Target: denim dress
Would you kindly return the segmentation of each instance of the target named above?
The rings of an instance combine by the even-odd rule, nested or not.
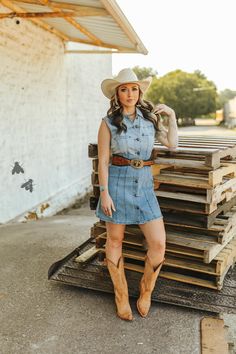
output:
[[[157,198],[154,191],[154,186],[151,166],[145,166],[139,169],[129,166],[117,166],[110,164],[108,168],[108,190],[114,204],[116,211],[112,211],[112,216],[110,217],[104,214],[101,205],[101,196],[99,199],[96,210],[96,216],[104,221],[111,222],[117,224],[143,224],[151,220],[156,219],[163,218]],[[132,121],[128,116],[124,116],[124,122],[127,127],[127,131],[117,135],[117,127],[112,125],[108,117],[103,118],[110,130],[111,134],[111,144],[110,146],[112,154],[116,154],[131,159],[139,159],[146,160],[150,159],[154,144],[155,138],[155,130],[152,122],[144,118],[140,110],[136,108],[136,118]]]

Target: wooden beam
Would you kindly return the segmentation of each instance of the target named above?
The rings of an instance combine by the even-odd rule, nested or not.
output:
[[[90,49],[92,50],[65,50],[64,52],[67,54],[111,54],[118,53],[120,52],[109,50],[94,50]]]
[[[109,16],[109,14],[105,9],[101,8],[85,6],[64,2],[48,1],[44,1],[44,5],[48,5],[49,4],[57,7],[63,9],[73,10],[77,12],[77,16],[81,17],[96,16]],[[42,5],[42,4],[43,3],[38,0],[14,0],[14,2],[27,3],[31,4]]]
[[[121,47],[123,46],[112,45],[107,43],[101,42],[98,46],[103,48],[107,48],[116,49],[120,51],[122,51],[126,53],[134,53],[134,50],[130,49],[132,48]],[[69,40],[70,41],[72,42],[86,44],[96,46],[98,45],[95,42],[87,40],[76,38],[70,37]]]
[[[65,21],[69,22],[69,23],[77,29],[84,34],[89,38],[97,45],[99,46],[102,43],[100,39],[98,38],[85,28],[78,23],[78,22],[73,19],[69,18],[65,18]],[[59,7],[51,5],[49,2],[45,5],[47,6],[55,11],[62,11]],[[39,1],[43,3],[41,4],[44,4],[44,2],[42,2],[42,0]]]
[[[5,13],[0,13],[0,19],[9,18],[19,17],[20,18],[50,18],[61,17],[74,16],[74,12],[35,12],[33,13],[29,12],[25,13],[19,12],[10,12],[12,13],[3,14]]]
[[[82,17],[93,16],[109,16],[109,14],[105,9],[101,8],[91,7],[78,5],[61,2],[59,3],[52,1],[49,3],[60,8],[65,9],[73,10],[77,12],[78,12],[78,16]]]
[[[65,41],[69,40],[69,37],[65,35],[61,32],[60,31],[55,29],[51,26],[38,19],[30,19],[30,21],[42,28],[54,34],[58,37]],[[20,7],[12,3],[11,1],[7,0],[1,0],[2,5],[9,9],[13,11],[22,13],[26,13],[27,12]]]
[[[90,49],[92,50],[65,50],[64,53],[69,54],[123,54],[127,53],[132,54],[138,54],[134,52],[121,51],[113,50],[94,50]]]

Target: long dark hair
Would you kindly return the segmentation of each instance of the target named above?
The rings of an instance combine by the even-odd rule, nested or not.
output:
[[[107,113],[108,118],[111,120],[111,124],[117,127],[117,133],[119,134],[123,131],[127,132],[127,127],[125,123],[123,121],[124,117],[123,116],[123,108],[119,100],[117,89],[115,95],[111,98],[110,103],[110,107]],[[149,101],[143,99],[143,94],[139,87],[139,98],[136,104],[136,107],[139,108],[142,113],[144,118],[152,122],[156,131],[160,131],[159,127],[160,119],[159,115],[154,114],[154,108],[153,104]]]

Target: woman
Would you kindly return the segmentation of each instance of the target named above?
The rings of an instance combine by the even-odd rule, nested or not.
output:
[[[106,246],[106,256],[107,266],[113,283],[118,316],[122,319],[127,320],[133,319],[128,296],[128,289],[124,271],[124,263],[122,255],[122,241],[124,237],[125,224],[138,224],[146,239],[148,246],[148,250],[145,260],[144,273],[140,283],[140,294],[137,304],[137,308],[142,318],[147,316],[151,303],[151,294],[162,265],[164,261],[165,247],[165,231],[162,214],[153,187],[153,178],[150,166],[154,163],[150,160],[155,138],[168,148],[175,149],[178,144],[178,137],[175,113],[172,109],[163,104],[159,104],[154,109],[152,104],[142,98],[144,93],[151,83],[151,77],[140,81],[131,69],[122,69],[116,78],[103,80],[101,86],[103,94],[110,99],[110,108],[101,123],[98,134],[98,153],[99,163],[98,170],[100,190],[100,196],[96,211],[97,217],[106,222],[107,237]],[[162,125],[160,121],[160,113],[168,116],[168,131]],[[109,165],[111,153],[113,156]]]

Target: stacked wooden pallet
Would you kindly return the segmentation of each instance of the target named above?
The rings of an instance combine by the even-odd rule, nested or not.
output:
[[[156,163],[153,167],[154,187],[163,214],[167,237],[166,260],[161,272],[161,277],[202,286],[214,289],[222,289],[223,281],[230,267],[235,263],[236,253],[236,138],[199,137],[180,137],[177,151],[170,151],[156,142],[152,153]],[[146,250],[144,238],[138,226],[132,225],[126,227],[123,249],[126,268],[137,272],[143,272],[144,260]],[[89,156],[93,158],[93,166],[92,181],[94,194],[91,198],[91,208],[95,210],[99,195],[97,166],[97,145],[89,145]],[[91,228],[91,234],[95,239],[97,248],[103,256],[106,237],[105,223],[100,221]]]

